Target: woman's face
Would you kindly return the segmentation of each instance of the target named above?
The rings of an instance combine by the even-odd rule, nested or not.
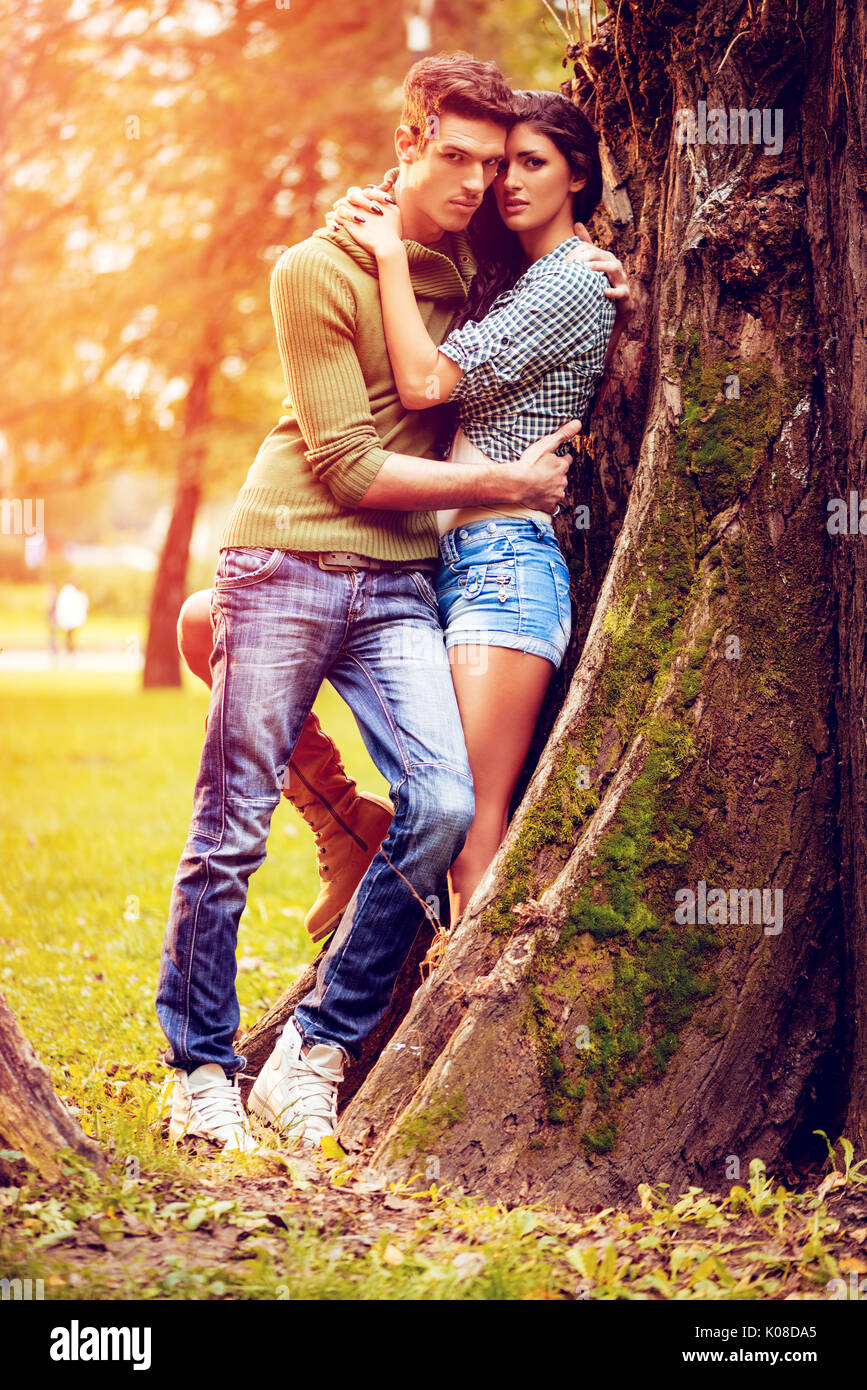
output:
[[[568,204],[571,222],[571,195],[586,182],[586,175],[576,175],[565,158],[550,139],[529,124],[519,123],[508,134],[504,157],[493,185],[500,216],[508,227],[517,233],[550,224]]]

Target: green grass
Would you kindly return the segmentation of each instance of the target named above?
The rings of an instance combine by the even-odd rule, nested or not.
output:
[[[43,1279],[50,1300],[80,1300],[92,1298],[310,1300],[658,1300],[673,1301],[852,1300],[850,1272],[863,1268],[858,1233],[846,1236],[828,1203],[815,1193],[793,1193],[767,1175],[760,1160],[753,1160],[747,1186],[733,1185],[727,1197],[712,1197],[695,1186],[678,1198],[668,1195],[665,1184],[639,1186],[640,1206],[580,1214],[526,1206],[512,1209],[435,1187],[392,1183],[374,1193],[351,1163],[332,1163],[310,1160],[316,1180],[297,1172],[291,1182],[236,1177],[229,1182],[224,1159],[195,1176],[153,1169],[132,1179],[119,1161],[101,1181],[79,1159],[69,1158],[63,1183],[50,1188],[34,1179],[9,1193],[0,1234],[0,1269],[4,1278]],[[852,1205],[850,1183],[865,1182],[864,1175],[847,1173],[844,1192]]]

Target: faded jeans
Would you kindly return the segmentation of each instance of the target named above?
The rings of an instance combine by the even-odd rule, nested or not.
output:
[[[263,862],[270,824],[293,748],[323,680],[327,678],[351,707],[371,758],[389,782],[394,813],[388,835],[358,888],[350,921],[336,932],[318,969],[316,984],[294,1011],[305,1044],[338,1045],[351,1060],[388,1006],[398,974],[423,919],[425,901],[440,891],[449,867],[461,849],[474,815],[472,780],[433,588],[423,571],[323,571],[315,560],[277,549],[237,548],[221,551],[213,587],[212,612],[215,629],[209,718],[194,794],[192,822],[173,885],[155,1008],[169,1043],[165,1063],[187,1071],[214,1061],[230,1076],[247,1065],[232,1044],[241,1018],[235,986],[237,932],[251,874]]]

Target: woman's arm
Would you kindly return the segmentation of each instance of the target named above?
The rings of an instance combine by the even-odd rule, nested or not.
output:
[[[408,409],[424,409],[450,398],[475,360],[486,358],[490,350],[499,355],[488,330],[502,329],[495,313],[488,315],[482,324],[467,324],[463,337],[460,330],[444,344],[451,352],[451,357],[440,351],[429,335],[418,308],[412,286],[398,207],[389,196],[370,184],[364,192],[354,188],[335,204],[329,218],[344,226],[357,241],[376,256],[387,347],[401,402]],[[587,268],[601,271],[610,280],[604,295],[617,301],[616,314],[602,370],[610,366],[619,337],[635,308],[622,263],[611,253],[595,246],[583,224],[574,223],[575,233],[583,242],[565,258],[581,260]],[[507,311],[506,320],[518,313],[519,322],[505,326],[521,335],[523,305],[516,303]],[[555,328],[552,322],[543,336],[549,340]],[[464,341],[468,333],[473,335],[470,344]],[[568,345],[560,338],[560,350]],[[451,359],[463,356],[462,363]]]
[[[408,409],[425,409],[448,399],[462,374],[461,370],[440,352],[430,336],[420,313],[412,285],[399,208],[396,204],[373,203],[365,214],[346,197],[336,203],[330,217],[343,224],[355,239],[376,257],[386,344],[401,402]]]
[[[378,269],[382,310],[387,348],[402,404],[408,409],[425,409],[448,399],[463,374],[458,366],[439,351],[429,334],[420,313],[411,282],[406,250],[402,240],[396,240],[392,245],[387,242],[375,251]]]

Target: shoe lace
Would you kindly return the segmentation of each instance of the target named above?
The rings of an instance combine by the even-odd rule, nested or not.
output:
[[[324,832],[323,828],[315,828],[313,832],[317,850],[318,870],[321,876],[328,872],[328,865],[325,861],[327,853],[327,846],[323,841],[323,836]]]
[[[240,1127],[246,1130],[247,1126],[246,1114],[243,1108],[238,1083],[234,1077],[225,1081],[213,1081],[195,1092],[195,1102],[203,1121],[210,1127]]]
[[[318,849],[321,853],[323,837],[323,827],[314,827],[312,832]]]
[[[300,1062],[288,1061],[288,1070],[297,1088],[297,1093],[306,1114],[331,1121],[336,1125],[337,1111],[337,1084],[326,1077],[320,1076],[305,1058]]]

